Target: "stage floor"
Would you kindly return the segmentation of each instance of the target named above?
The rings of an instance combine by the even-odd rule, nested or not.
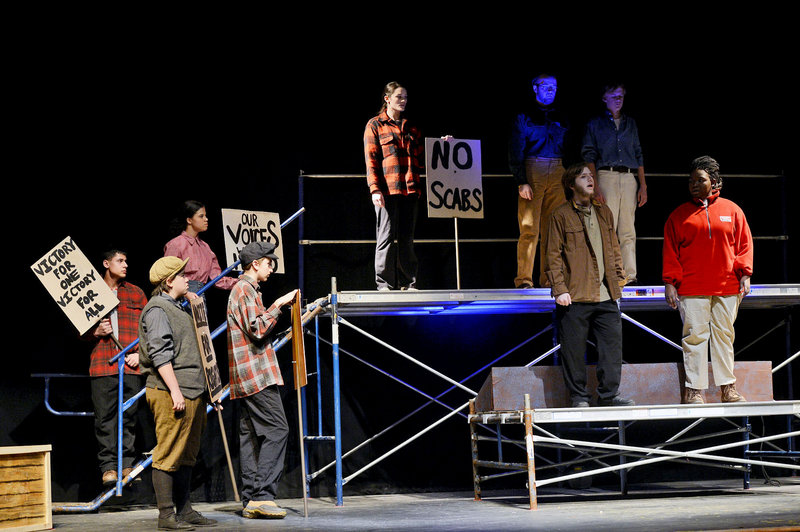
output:
[[[760,479],[754,479],[751,489],[743,491],[740,480],[725,480],[631,485],[627,496],[598,488],[576,490],[548,487],[539,491],[539,510],[529,511],[527,492],[484,492],[484,500],[475,503],[471,492],[346,496],[343,506],[337,507],[331,498],[309,500],[309,516],[304,518],[302,499],[278,500],[289,513],[284,520],[265,522],[241,518],[241,506],[236,502],[195,504],[196,509],[220,522],[216,527],[197,530],[386,530],[452,530],[457,531],[564,530],[621,531],[636,530],[707,530],[760,529],[800,530],[800,477],[773,478],[779,485],[766,484]],[[99,513],[54,515],[54,528],[59,531],[104,532],[111,530],[142,531],[155,529],[157,511],[153,508],[120,509],[108,506]]]

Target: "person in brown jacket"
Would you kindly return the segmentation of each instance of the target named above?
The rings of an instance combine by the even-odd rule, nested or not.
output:
[[[547,275],[556,304],[556,318],[565,382],[574,408],[590,407],[590,397],[586,387],[587,378],[584,357],[588,335],[592,334],[597,347],[597,406],[633,406],[635,402],[617,395],[621,377],[622,349],[621,318],[618,303],[626,277],[622,264],[619,244],[614,229],[613,215],[608,207],[594,200],[595,180],[586,162],[568,167],[563,176],[562,184],[567,201],[554,211],[550,223],[546,250],[548,265]]]

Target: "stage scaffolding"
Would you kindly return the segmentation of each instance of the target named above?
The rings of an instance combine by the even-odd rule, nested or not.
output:
[[[391,291],[339,291],[335,277],[331,282],[331,292],[324,304],[324,315],[331,318],[331,338],[329,342],[320,338],[318,321],[313,336],[319,351],[320,340],[331,345],[334,412],[334,435],[325,439],[335,442],[335,460],[307,476],[309,482],[334,466],[337,505],[343,504],[343,485],[454,416],[461,416],[469,421],[471,430],[478,424],[490,431],[499,447],[504,440],[498,431],[487,425],[525,421],[522,414],[468,412],[471,399],[455,408],[440,401],[442,396],[457,388],[475,398],[477,392],[466,385],[469,380],[497,364],[514,351],[553,328],[552,322],[513,349],[497,357],[462,380],[457,381],[375,336],[349,319],[368,316],[416,316],[529,313],[553,313],[555,303],[548,289],[451,290]],[[428,402],[346,452],[341,448],[340,359],[342,354],[351,357],[423,396]],[[451,386],[440,394],[433,396],[344,350],[341,345],[339,331],[341,325],[373,341],[421,369],[437,377]],[[450,411],[424,429],[345,477],[342,472],[342,460],[385,434],[433,402]],[[663,286],[636,286],[624,288],[620,304],[623,319],[680,351],[681,347],[653,329],[630,316],[627,312],[640,311],[667,310]],[[687,417],[681,405],[654,405],[630,409],[591,409],[581,413],[578,421],[605,420],[621,423],[632,420],[682,418]],[[800,304],[800,284],[754,285],[751,292],[742,302],[741,309],[759,309],[789,307]],[[746,410],[758,404],[758,412],[747,415],[772,415],[797,414],[800,410],[799,402],[747,403]],[[722,415],[709,404],[707,409],[693,409],[695,419],[735,415],[731,407],[724,407]],[[533,427],[562,417],[557,411],[571,409],[554,409],[550,411],[536,410],[546,417],[532,418]],[[559,345],[554,345],[525,366],[534,366],[559,350]],[[577,445],[548,433],[549,440],[539,440],[543,443]],[[788,366],[800,353],[789,356],[787,351],[787,357],[772,372]],[[693,459],[708,458],[702,450],[686,454]],[[780,437],[792,438],[799,433],[790,431]],[[616,451],[641,452],[634,447]],[[669,415],[673,410],[680,411],[680,415]],[[663,412],[662,416],[651,415],[651,412]],[[620,436],[624,440],[624,431],[621,425]],[[480,414],[488,416],[485,423]]]
[[[335,460],[308,476],[309,483],[330,468],[335,468],[337,506],[343,503],[343,485],[455,415],[470,420],[468,412],[469,401],[453,408],[441,401],[441,397],[457,388],[474,397],[475,391],[465,384],[518,349],[544,334],[554,330],[552,323],[459,381],[453,379],[419,361],[355,324],[350,318],[377,316],[414,316],[535,313],[552,313],[554,304],[548,289],[461,290],[458,247],[462,244],[511,244],[517,242],[517,236],[485,238],[461,238],[458,231],[458,220],[454,219],[454,238],[416,238],[415,245],[455,245],[456,289],[387,292],[367,291],[338,291],[336,278],[332,278],[331,292],[323,303],[326,315],[331,318],[331,339],[320,338],[320,315],[315,320],[315,330],[308,332],[315,341],[318,354],[321,342],[331,346],[333,367],[334,436],[322,436],[322,425],[320,420],[316,439],[335,443]],[[343,453],[341,446],[341,420],[339,360],[342,354],[352,358],[424,397],[427,402],[363,442]],[[371,340],[445,382],[450,387],[434,396],[427,393],[348,351],[340,345],[339,330],[341,325]],[[357,471],[343,477],[342,460],[385,435],[395,427],[431,404],[438,404],[451,411],[416,435],[402,442]],[[680,346],[659,332],[630,316],[628,312],[667,310],[662,286],[637,286],[624,288],[621,301],[622,319],[679,351]],[[755,241],[774,241],[781,247],[776,259],[780,266],[782,283],[788,283],[788,241],[786,193],[786,177],[782,175],[758,174],[727,174],[731,178],[777,180],[779,203],[776,207],[776,217],[780,226],[778,235],[755,235]],[[800,285],[795,284],[755,285],[751,294],[744,299],[741,309],[788,308],[800,304]],[[374,239],[320,239],[307,235],[305,220],[299,222],[298,263],[298,283],[302,290],[306,278],[305,249],[313,246],[329,248],[374,245]],[[786,358],[771,371],[784,370],[787,375],[788,395],[794,397],[791,363],[800,353],[791,354],[791,318],[787,309],[785,318],[752,342],[737,351],[738,355],[783,326],[785,333]],[[300,207],[306,204],[307,184],[316,181],[339,181],[345,184],[356,183],[355,194],[363,193],[365,174],[307,174],[301,171],[298,178],[298,199]],[[559,346],[554,345],[526,365],[532,367],[551,356],[556,357]],[[685,179],[685,174],[649,172],[648,176],[665,180]],[[509,174],[484,174],[484,180],[512,180]],[[663,237],[638,235],[636,241],[660,241]],[[498,431],[484,426],[499,439]],[[322,416],[322,407],[318,405],[318,416]],[[426,219],[421,213],[419,223]]]

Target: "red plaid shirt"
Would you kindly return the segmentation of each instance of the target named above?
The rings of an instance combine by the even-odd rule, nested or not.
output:
[[[391,120],[385,110],[380,115],[373,118],[367,123],[364,134],[364,144],[368,186],[371,193],[380,193],[392,195],[412,195],[421,193],[420,175],[424,166],[424,142],[418,129],[408,124],[405,118],[398,122]]]
[[[270,331],[274,328],[281,313],[279,308],[271,305],[268,310],[264,306],[258,282],[247,275],[241,275],[231,291],[228,302],[227,313],[227,330],[229,361],[230,393],[231,400],[254,394],[271,385],[284,385],[277,358],[268,337]]]
[[[147,299],[144,293],[139,287],[123,281],[118,285],[117,294],[119,304],[116,309],[119,331],[117,338],[122,346],[126,347],[133,342],[138,339],[138,325],[141,312],[147,303]],[[110,336],[98,337],[94,336],[95,326],[84,334],[83,338],[95,343],[91,354],[89,372],[90,377],[118,375],[118,369],[116,364],[109,364],[109,360],[121,351],[116,346]],[[128,374],[140,374],[139,367],[133,368],[126,364],[124,370]],[[131,350],[138,353],[138,345]]]

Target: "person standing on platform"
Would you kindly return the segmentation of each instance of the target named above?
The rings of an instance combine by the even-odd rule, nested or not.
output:
[[[408,97],[406,88],[396,82],[390,82],[384,87],[383,104],[379,114],[368,121],[363,136],[366,166],[367,183],[376,215],[375,278],[378,290],[416,290],[418,264],[413,243],[421,190],[420,176],[424,168],[424,140],[419,130],[406,119],[405,114]]]
[[[200,238],[200,234],[208,230],[208,219],[205,206],[200,202],[193,200],[188,200],[183,203],[180,216],[173,222],[174,226],[173,231],[179,234],[168,242],[164,248],[164,256],[173,256],[183,259],[192,258],[187,265],[186,275],[189,282],[189,291],[195,295],[205,284],[220,275],[222,270],[216,256],[207,243]],[[236,278],[228,277],[221,277],[214,286],[223,289],[230,290],[236,282]]]
[[[594,200],[594,178],[587,164],[571,165],[565,172],[562,181],[567,202],[554,210],[550,225],[546,250],[549,268],[547,274],[556,304],[556,317],[565,381],[572,407],[579,408],[589,407],[590,396],[586,388],[587,374],[584,359],[588,336],[591,331],[596,342],[598,359],[596,367],[598,406],[633,406],[635,401],[619,396],[618,391],[621,378],[622,348],[621,318],[618,303],[625,277],[618,242],[613,229],[613,217],[608,207]]]
[[[147,298],[141,289],[127,281],[127,252],[114,249],[103,253],[104,280],[119,300],[119,305],[95,326],[84,334],[83,338],[93,343],[89,369],[94,416],[95,433],[99,449],[98,455],[103,485],[115,484],[118,479],[117,448],[119,368],[117,364],[108,363],[120,350],[111,335],[125,348],[137,339],[139,317],[147,302]],[[122,477],[126,477],[131,473],[136,454],[135,447],[136,415],[138,402],[134,403],[123,412],[122,434]],[[125,354],[123,384],[123,400],[126,401],[142,389],[143,383],[139,368],[138,346]]]
[[[738,402],[746,400],[735,388],[733,343],[735,335],[734,324],[742,298],[750,292],[750,280],[753,270],[753,239],[744,213],[735,203],[720,197],[722,182],[717,161],[706,155],[692,161],[689,182],[690,200],[676,208],[670,215],[664,227],[663,264],[662,278],[665,285],[665,298],[670,307],[678,309],[683,323],[682,344],[686,377],[684,402],[688,404],[699,404],[704,402],[702,391],[708,388],[708,360],[710,355],[715,384],[721,387],[721,402]]]
[[[275,244],[268,242],[251,242],[244,247],[240,253],[243,272],[230,294],[227,309],[230,394],[239,408],[240,420],[239,431],[243,513],[244,518],[284,518],[287,512],[275,503],[278,485],[283,473],[285,453],[289,430],[279,389],[283,382],[277,358],[270,341],[270,333],[276,324],[282,307],[292,302],[296,294],[295,290],[279,298],[268,308],[264,308],[259,283],[267,280],[276,266]]]
[[[152,479],[158,511],[158,528],[169,530],[191,529],[195,526],[209,526],[215,524],[215,520],[206,518],[192,508],[190,498],[192,469],[196,462],[206,421],[206,408],[208,393],[202,358],[191,313],[182,306],[182,302],[189,292],[184,270],[188,260],[169,256],[158,259],[151,267],[149,277],[155,288],[152,296],[141,315],[139,325],[140,350],[142,370],[146,375],[146,399],[154,418],[157,444],[152,453]]]
[[[541,74],[532,80],[532,88],[536,102],[525,112],[518,115],[513,121],[509,141],[508,158],[511,172],[518,185],[518,220],[520,235],[517,247],[517,273],[514,283],[517,288],[533,288],[533,269],[538,243],[540,250],[540,268],[539,283],[543,286],[548,286],[545,248],[550,216],[554,209],[565,202],[561,184],[564,168],[562,161],[565,137],[569,128],[568,121],[555,105],[557,89],[557,78],[548,74]]]
[[[622,113],[623,102],[626,92],[624,85],[616,82],[605,86],[602,99],[606,107],[605,113],[590,120],[587,125],[582,146],[582,156],[597,179],[595,194],[596,199],[609,207],[613,216],[621,250],[623,265],[627,275],[627,283],[632,283],[637,281],[635,215],[637,207],[641,207],[647,202],[647,190],[642,152],[637,125],[634,119]]]

